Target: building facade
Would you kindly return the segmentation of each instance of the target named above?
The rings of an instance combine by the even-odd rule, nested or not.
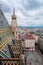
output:
[[[35,38],[30,34],[25,34],[25,46],[26,50],[35,50]]]

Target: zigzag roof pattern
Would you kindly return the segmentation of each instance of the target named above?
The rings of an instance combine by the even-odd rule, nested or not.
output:
[[[2,10],[0,8],[0,56],[1,56],[5,58],[10,57],[10,55],[8,47],[8,43],[10,43],[10,41],[11,41],[13,37],[10,26],[9,25],[5,16]]]

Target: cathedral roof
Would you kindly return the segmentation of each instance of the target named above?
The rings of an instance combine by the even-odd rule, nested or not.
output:
[[[6,43],[10,43],[8,42],[12,40],[10,39],[11,37],[9,36],[12,36],[11,30],[6,18],[5,15],[4,15],[2,10],[0,8],[0,56],[5,57],[3,58],[10,57],[10,54],[8,48],[8,44]]]

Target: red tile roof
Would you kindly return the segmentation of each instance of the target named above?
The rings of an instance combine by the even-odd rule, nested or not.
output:
[[[35,39],[32,35],[27,33],[26,35],[25,33],[25,39]]]

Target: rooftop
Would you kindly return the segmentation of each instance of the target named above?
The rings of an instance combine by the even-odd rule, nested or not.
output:
[[[6,58],[10,57],[9,49],[8,48],[8,44],[6,43],[10,43],[11,39],[8,40],[9,37],[12,36],[11,30],[6,18],[4,15],[3,11],[0,9],[0,56],[4,57],[2,58]],[[7,50],[6,51],[6,49],[7,49]]]
[[[35,40],[35,39],[32,35],[27,33],[26,35],[25,33],[25,39],[31,39]]]

